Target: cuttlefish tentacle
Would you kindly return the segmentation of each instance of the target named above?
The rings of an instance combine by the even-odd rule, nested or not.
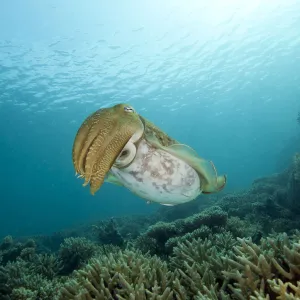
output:
[[[90,160],[93,155],[94,154],[98,144],[100,144],[106,140],[112,125],[108,118],[109,112],[107,109],[100,109],[87,118],[87,119],[82,125],[79,129],[74,141],[73,150],[73,161],[75,166],[76,172],[82,175],[86,178],[85,185],[89,178]]]
[[[90,190],[93,195],[102,185],[106,175],[125,146],[132,138],[135,143],[143,134],[144,126],[139,116],[129,105],[124,104],[120,104],[110,108],[102,109],[96,112],[86,119],[78,131],[73,146],[73,162],[76,172],[80,174],[85,180],[84,185],[90,184]]]
[[[90,180],[92,175],[99,171],[99,166],[96,165],[100,158],[105,155],[105,151],[112,141],[113,135],[118,125],[113,122],[106,122],[103,119],[102,125],[99,124],[103,129],[97,132],[97,136],[94,139],[91,144],[88,145],[87,152],[82,152],[85,157],[85,181],[83,185],[86,186]]]
[[[84,152],[82,148],[83,148],[86,143],[87,145],[87,140],[89,140],[88,135],[92,132],[96,132],[93,130],[91,130],[92,126],[94,125],[95,121],[101,110],[98,110],[98,111],[89,116],[82,124],[77,132],[73,146],[72,157],[73,157],[73,161],[76,173],[82,174],[83,173],[83,169],[84,167],[82,163],[82,159],[80,157],[83,152]]]
[[[129,134],[125,135],[120,133],[115,136],[101,154],[99,151],[99,155],[94,165],[93,170],[93,174],[90,180],[90,190],[93,195],[99,188],[100,188],[104,181],[106,175],[112,166],[122,150],[130,139],[131,135]]]

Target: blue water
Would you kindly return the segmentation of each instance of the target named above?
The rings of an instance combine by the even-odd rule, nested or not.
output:
[[[194,0],[161,1],[157,0],[135,1],[12,0],[3,2],[0,9],[0,185],[0,235],[16,235],[48,233],[85,222],[102,218],[137,213],[151,213],[159,205],[149,205],[123,188],[107,184],[93,197],[75,176],[71,156],[72,145],[77,129],[86,117],[97,109],[121,102],[130,103],[140,114],[149,119],[176,139],[193,147],[202,157],[213,160],[219,172],[228,174],[227,192],[249,187],[255,178],[276,172],[283,148],[300,132],[296,120],[300,104],[300,2],[290,0],[216,1]]]

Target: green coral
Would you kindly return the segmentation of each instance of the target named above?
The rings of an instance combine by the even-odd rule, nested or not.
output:
[[[296,182],[300,183],[300,153],[296,153],[293,159],[293,175],[294,179]]]
[[[75,271],[67,276],[61,276],[59,259],[56,255],[36,254],[29,256],[25,255],[26,259],[20,257],[0,268],[0,299],[16,300],[25,299],[31,300],[42,299],[50,300],[87,299],[150,299],[170,300],[235,299],[247,300],[252,299],[297,299],[300,294],[300,231],[295,231],[294,235],[280,234],[274,233],[256,243],[249,238],[236,238],[231,231],[227,231],[228,226],[219,227],[219,232],[213,232],[213,227],[202,225],[205,238],[195,238],[197,230],[179,237],[172,247],[172,253],[166,261],[155,255],[144,254],[135,248],[122,250],[118,247],[110,246],[100,247],[87,240],[67,240],[65,245],[81,245],[76,251],[85,253],[85,258]],[[89,252],[82,248],[82,242],[87,243],[95,251]],[[185,227],[185,222],[181,220],[181,233]],[[235,219],[233,223],[242,224],[240,219]],[[174,237],[167,240],[170,244]],[[47,269],[53,268],[51,272]]]
[[[21,259],[17,259],[16,261],[12,262],[8,262],[5,267],[0,267],[0,281],[2,286],[0,295],[1,295],[5,298],[13,300],[30,299],[34,300],[36,299],[53,300],[57,299],[57,289],[61,284],[58,278],[52,278],[52,280],[49,280],[42,275],[37,273],[36,269],[32,268],[32,262],[27,262]]]
[[[300,196],[300,153],[296,153],[293,158],[293,162],[291,167],[291,171],[288,184],[288,197],[287,202],[293,209],[295,211],[299,213],[300,211],[299,194]]]
[[[0,245],[0,251],[1,263],[4,265],[9,262],[14,261],[19,257],[23,257],[24,259],[28,259],[33,255],[34,255],[36,248],[36,244],[34,240],[33,239],[29,239],[23,243],[19,242],[14,242],[13,238],[10,236],[6,236]]]
[[[182,236],[175,237],[169,238],[165,244],[165,246],[166,250],[170,253],[172,253],[173,248],[179,244],[180,243],[182,243],[186,241],[191,241],[194,239],[200,238],[204,239],[212,234],[212,231],[208,226],[204,225],[197,229],[195,230],[190,233],[187,233]]]
[[[135,246],[144,252],[150,251],[151,254],[164,255],[169,255],[172,251],[173,246],[176,245],[176,241],[180,241],[180,237],[183,239],[188,238],[190,239],[194,237],[203,236],[212,232],[219,232],[221,228],[226,226],[227,220],[227,213],[222,210],[219,206],[214,206],[199,213],[185,219],[180,219],[170,223],[164,222],[159,222],[149,227],[149,229],[138,237],[136,241]]]
[[[125,244],[125,241],[121,235],[117,227],[116,221],[112,218],[107,222],[102,221],[99,225],[93,225],[92,227],[93,231],[96,236],[98,241],[102,244],[106,245],[108,244],[115,245],[121,247]]]
[[[221,274],[220,270],[231,270],[230,264],[222,259],[224,258],[236,242],[230,233],[226,232],[221,234],[213,235],[208,239],[195,239],[190,242],[188,241],[179,244],[174,249],[173,255],[171,259],[171,264],[175,270],[178,269],[181,276],[180,283],[187,288],[188,295],[192,297],[198,293],[199,290],[205,293],[205,288],[215,287],[214,289],[220,288],[218,294],[222,294],[224,292],[227,282],[226,277]]]
[[[91,241],[85,238],[79,237],[81,238],[74,238],[66,238],[60,247],[58,256],[61,261],[63,266],[61,272],[63,274],[69,274],[75,270],[83,266],[98,250],[97,245]]]
[[[136,251],[125,250],[125,251],[100,257],[91,259],[88,265],[83,269],[75,272],[75,278],[70,280],[61,290],[60,300],[77,299],[96,299],[100,300],[111,299],[173,299],[173,296],[180,295],[184,293],[179,284],[175,279],[173,273],[168,270],[168,265],[157,257],[145,255]]]
[[[299,164],[294,162],[299,160],[295,159],[292,167],[282,173],[273,175],[269,177],[257,179],[249,190],[238,193],[228,194],[215,203],[220,206],[223,210],[227,212],[229,217],[238,217],[242,220],[248,222],[249,226],[243,228],[251,229],[252,233],[246,230],[238,236],[251,236],[255,241],[259,241],[260,237],[268,235],[274,230],[277,232],[290,232],[295,228],[299,228],[300,224],[299,217],[300,207],[298,199],[300,192],[300,184],[295,181],[295,170]]]
[[[133,217],[99,223],[103,225],[97,232],[98,242],[92,242],[93,236],[90,225],[79,229],[77,233],[86,237],[69,237],[63,240],[58,250],[57,245],[64,233],[57,235],[53,240],[44,238],[45,244],[39,239],[38,248],[33,240],[20,243],[8,236],[0,243],[0,299],[7,300],[109,299],[154,300],[220,300],[249,300],[270,300],[274,299],[291,300],[300,299],[300,232],[292,230],[300,227],[298,204],[299,193],[300,155],[294,157],[292,167],[282,174],[256,180],[249,191],[239,193],[229,194],[220,199],[207,197],[212,200],[215,206],[188,217],[169,222],[175,216],[186,216],[189,211],[200,211],[200,202],[186,207],[182,213],[180,208],[172,209],[165,208],[150,217],[140,217],[135,225]],[[46,252],[56,249],[57,253],[38,253],[41,249]],[[121,241],[119,231],[127,238]],[[72,234],[77,234],[75,229]],[[121,245],[117,247],[112,244]]]
[[[174,252],[171,262],[175,270],[179,270],[181,285],[185,287],[188,297],[187,299],[275,299],[280,296],[278,299],[296,299],[300,294],[299,286],[300,274],[300,246],[299,233],[289,238],[286,234],[275,235],[261,240],[259,244],[255,244],[250,239],[240,238],[234,239],[230,233],[224,233],[222,234],[214,235],[207,239],[198,239],[191,242],[186,241],[174,248]]]
[[[275,287],[279,280],[288,285],[296,285],[300,278],[300,244],[298,243],[299,237],[288,238],[285,233],[274,238],[262,239],[260,245],[254,244],[251,240],[243,239],[239,239],[240,245],[233,248],[233,258],[226,260],[234,267],[234,271],[223,271],[224,275],[236,283],[229,285],[234,297],[244,297],[241,299],[246,299],[249,297],[269,297],[274,300],[278,294]]]
[[[33,258],[33,262],[30,268],[33,272],[43,275],[45,278],[49,279],[53,279],[60,273],[63,268],[63,264],[62,260],[57,257],[56,255],[50,254],[38,254]]]

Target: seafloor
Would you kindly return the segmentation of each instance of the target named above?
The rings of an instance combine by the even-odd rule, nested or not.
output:
[[[290,166],[282,173],[256,180],[248,191],[204,197],[186,204],[170,208],[162,207],[151,216],[135,216],[112,219],[53,234],[49,236],[37,236],[14,239],[10,236],[5,237],[0,245],[0,299],[52,300],[77,299],[130,299],[134,300],[151,299],[155,300],[174,299],[300,299],[300,207],[300,154],[296,154]]]

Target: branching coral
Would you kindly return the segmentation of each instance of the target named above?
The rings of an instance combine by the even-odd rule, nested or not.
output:
[[[56,255],[50,254],[37,254],[39,255],[35,255],[35,256],[32,261],[33,261],[29,268],[34,272],[32,273],[37,273],[42,275],[46,278],[49,279],[53,279],[59,274],[63,267],[63,263]]]
[[[83,237],[70,237],[65,239],[57,253],[38,254],[41,248],[44,252],[51,252],[48,246],[37,248],[32,240],[26,243],[16,243],[10,236],[6,237],[0,245],[0,299],[7,300],[66,300],[71,299],[148,300],[249,300],[300,300],[300,232],[296,231],[292,237],[292,229],[297,227],[299,216],[296,209],[299,201],[298,185],[293,186],[294,202],[287,203],[288,181],[292,179],[295,184],[300,178],[300,155],[296,155],[291,169],[285,174],[257,180],[249,191],[241,194],[227,195],[217,203],[218,205],[189,217],[164,223],[181,211],[175,209],[165,218],[153,225],[153,221],[167,209],[161,210],[143,224],[143,218],[139,219],[141,226],[128,224],[134,220],[130,217],[123,219],[120,223],[112,221],[101,223],[96,232],[100,244]],[[89,227],[83,227],[90,230],[81,232],[94,240]],[[118,233],[121,226],[126,240]],[[128,234],[132,227],[134,235]],[[289,233],[278,233],[286,230]],[[134,239],[142,230],[142,234]]]
[[[251,237],[257,241],[259,241],[262,236],[262,230],[260,224],[251,222],[248,220],[243,220],[238,217],[229,217],[226,226],[226,230],[231,232],[234,237],[245,237],[243,236]]]
[[[138,238],[135,245],[144,252],[153,250],[157,252],[150,252],[151,254],[166,255],[170,254],[177,241],[180,241],[179,237],[185,236],[185,238],[191,239],[195,237],[202,237],[211,232],[217,232],[226,225],[227,219],[227,213],[221,210],[220,207],[215,206],[202,212],[202,213],[192,215],[192,216],[185,219],[180,219],[169,223],[163,222],[159,222],[154,225],[149,227],[149,229]],[[145,243],[150,246],[145,250]],[[203,229],[200,228],[204,225]]]
[[[23,243],[18,242],[14,242],[12,237],[10,236],[6,236],[8,237],[5,237],[0,245],[0,251],[1,263],[4,265],[8,262],[14,261],[19,257],[27,258],[28,260],[35,253],[36,245],[34,240],[30,239]]]
[[[188,294],[191,298],[199,293],[205,293],[213,287],[214,293],[219,296],[224,294],[225,289],[228,282],[226,277],[221,274],[220,270],[231,270],[230,264],[226,261],[222,259],[222,256],[226,256],[227,254],[235,243],[235,241],[230,233],[224,231],[224,233],[212,236],[208,239],[197,239],[190,242],[188,241],[178,244],[178,246],[174,248],[174,255],[171,259],[171,264],[175,270],[178,269],[180,274],[180,281],[183,286],[186,287]]]
[[[0,299],[23,300],[21,299],[32,300],[40,299],[47,300],[53,300],[57,299],[57,289],[61,284],[58,278],[52,279],[51,281],[46,279],[44,276],[39,274],[29,266],[32,264],[21,259],[17,259],[16,261],[12,262],[8,262],[5,267],[1,267],[0,272]]]
[[[224,276],[228,277],[229,279],[234,280],[234,284],[228,285],[234,296],[243,299],[249,299],[246,297],[253,297],[258,295],[262,297],[267,296],[274,300],[279,294],[283,297],[277,299],[287,299],[289,292],[296,296],[299,290],[290,288],[295,287],[300,279],[300,245],[295,238],[292,240],[288,239],[286,235],[282,234],[276,239],[272,239],[262,240],[261,245],[259,246],[246,239],[239,239],[240,245],[234,247],[234,254],[233,258],[225,258],[235,270],[234,272],[223,271]],[[287,289],[282,295],[284,286]]]
[[[123,250],[117,247],[109,246],[100,247],[84,239],[67,240],[65,245],[77,247],[76,253],[82,251],[86,255],[76,271],[67,276],[61,276],[59,270],[59,259],[54,255],[38,255],[19,257],[16,261],[10,262],[0,269],[0,299],[17,300],[23,299],[34,300],[38,299],[55,300],[107,299],[182,300],[202,300],[207,299],[216,300],[223,299],[258,300],[269,299],[294,300],[299,298],[300,292],[300,232],[296,231],[292,237],[285,234],[273,234],[266,238],[262,238],[257,245],[249,238],[235,238],[230,231],[226,231],[227,226],[222,226],[219,233],[213,232],[213,228],[201,225],[206,237],[195,239],[196,230],[179,237],[173,246],[173,255],[167,260],[163,260],[157,256],[142,253],[134,248]],[[185,221],[181,219],[180,232],[185,228]],[[86,251],[82,244],[93,250]],[[170,244],[174,237],[167,240]],[[52,268],[51,273],[48,269]]]
[[[123,246],[125,242],[118,229],[115,221],[112,217],[108,222],[101,222],[100,226],[94,225],[93,226],[93,232],[94,232],[96,236],[98,241],[102,244],[110,244],[115,245],[121,247]]]
[[[140,252],[126,251],[91,259],[88,265],[82,270],[77,271],[75,279],[69,281],[61,290],[60,300],[75,299],[95,299],[99,300],[112,299],[156,299],[165,300],[173,299],[173,296],[177,295],[179,299],[186,299],[184,292],[178,281],[174,279],[174,274],[169,271],[166,263],[161,261],[159,258],[142,255]]]
[[[200,238],[204,239],[210,235],[211,233],[212,235],[212,231],[208,226],[204,225],[197,229],[195,230],[190,233],[186,233],[185,235],[176,237],[171,237],[173,238],[168,239],[165,245],[166,250],[170,253],[172,253],[172,249],[180,243],[182,243],[186,241],[193,241],[191,240]]]
[[[239,239],[235,240],[230,233],[226,233],[210,236],[209,239],[199,239],[188,242],[180,243],[174,250],[174,255],[171,260],[171,264],[175,270],[179,270],[181,285],[185,287],[189,299],[239,299],[243,300],[250,299],[285,299],[298,299],[300,292],[300,244],[299,239],[300,235],[298,231],[291,239],[285,234],[277,235],[266,239],[262,239],[259,245],[255,244],[249,239]]]
[[[256,179],[250,190],[239,193],[235,193],[227,195],[217,202],[222,209],[227,212],[229,217],[238,217],[243,220],[247,220],[251,225],[246,228],[256,227],[256,233],[252,233],[247,230],[239,236],[252,236],[255,241],[259,241],[259,236],[266,236],[274,230],[278,232],[288,232],[300,226],[300,223],[298,215],[300,211],[299,197],[300,191],[300,183],[295,181],[298,167],[300,164],[296,154],[293,164],[290,169],[282,173],[265,178]]]
[[[88,239],[84,238],[66,238],[62,244],[59,250],[59,259],[62,261],[63,267],[61,271],[62,274],[68,274],[77,269],[81,267],[96,253],[98,249],[96,245]]]
[[[293,162],[291,169],[291,171],[288,186],[288,202],[291,207],[298,212],[300,212],[300,203],[299,199],[300,191],[300,153],[298,153],[294,155]]]

